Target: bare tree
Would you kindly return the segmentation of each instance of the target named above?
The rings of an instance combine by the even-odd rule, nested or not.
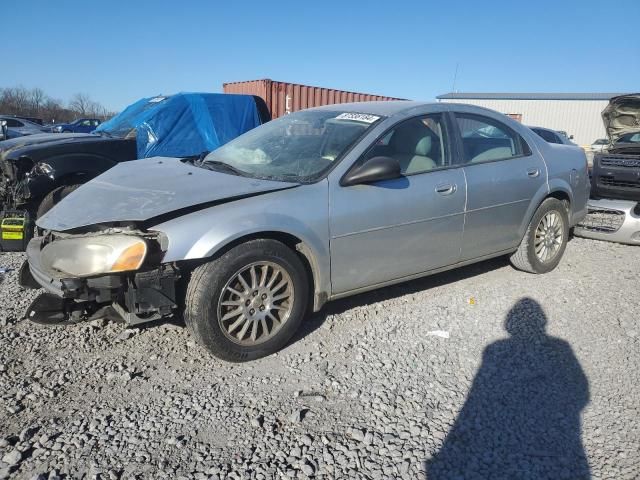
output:
[[[20,86],[21,87],[14,87],[3,89],[3,99],[2,104],[4,108],[10,111],[17,111],[25,115],[27,114],[29,106],[29,93],[25,88]]]
[[[67,121],[71,120],[70,115],[71,112],[64,108],[61,101],[50,98],[48,98],[45,103],[43,109],[42,117],[46,123],[58,123]]]
[[[62,101],[50,97],[40,88],[29,89],[19,86],[17,87],[0,88],[0,114],[42,118],[46,122],[68,122],[80,117],[90,116],[104,120],[116,114],[107,110],[103,105],[90,99],[89,95],[80,93],[73,96],[66,109]]]
[[[88,95],[81,93],[76,93],[71,99],[69,103],[70,109],[78,112],[81,116],[85,116],[89,112],[91,105],[92,101]]]
[[[44,105],[47,100],[47,96],[43,90],[39,88],[34,88],[29,91],[30,102],[31,106],[31,116],[40,116],[41,111]]]

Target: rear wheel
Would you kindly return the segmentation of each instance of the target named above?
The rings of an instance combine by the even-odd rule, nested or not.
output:
[[[69,194],[76,189],[82,185],[79,184],[72,185],[67,185],[59,187],[53,190],[46,195],[38,207],[36,219],[37,217],[38,219],[46,213],[58,203],[65,197]]]
[[[185,320],[198,342],[216,356],[226,361],[241,362],[257,359],[276,352],[285,346],[297,330],[305,314],[308,300],[308,284],[304,267],[301,261],[293,251],[283,244],[274,240],[261,239],[249,241],[230,250],[219,258],[195,269],[187,288],[185,306]]]
[[[533,217],[518,249],[509,259],[515,268],[532,273],[546,273],[554,269],[559,263],[564,253],[569,235],[567,206],[562,202],[554,198],[546,198],[538,208]]]

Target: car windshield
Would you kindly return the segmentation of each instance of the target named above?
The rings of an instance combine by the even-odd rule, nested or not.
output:
[[[140,113],[154,107],[168,98],[160,96],[152,98],[146,101],[139,101],[129,106],[123,111],[108,121],[102,123],[93,131],[98,134],[102,132],[110,136],[123,138],[135,133],[136,124],[134,122]]]
[[[228,170],[238,174],[262,178],[269,178],[293,181],[310,181],[320,176],[339,160],[344,153],[369,129],[382,118],[376,115],[335,111],[318,110],[297,112],[267,123],[244,134],[207,155],[202,163],[202,167],[229,166]]]
[[[640,132],[632,132],[621,136],[618,140],[617,143],[640,143]]]

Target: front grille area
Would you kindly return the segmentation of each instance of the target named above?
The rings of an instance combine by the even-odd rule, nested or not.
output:
[[[640,156],[620,155],[607,155],[600,158],[600,163],[602,166],[615,167],[640,168]]]
[[[640,182],[636,181],[631,181],[619,180],[612,176],[601,175],[598,180],[601,185],[606,187],[629,188],[640,188]]]
[[[577,226],[587,230],[605,233],[614,233],[618,231],[625,221],[625,213],[618,210],[607,209],[589,208],[588,213],[584,220]]]

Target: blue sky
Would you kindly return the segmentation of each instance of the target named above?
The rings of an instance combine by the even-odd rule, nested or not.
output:
[[[46,1],[24,0],[2,9],[3,53],[0,86],[40,87],[51,96],[65,100],[78,91],[86,93],[109,108],[119,110],[140,97],[182,91],[221,91],[223,82],[264,78],[415,99],[429,100],[452,89],[455,68],[459,65],[456,91],[561,92],[624,92],[640,90],[639,0],[595,1],[441,1],[431,0],[368,2],[342,0],[252,1],[80,1],[70,0]]]

